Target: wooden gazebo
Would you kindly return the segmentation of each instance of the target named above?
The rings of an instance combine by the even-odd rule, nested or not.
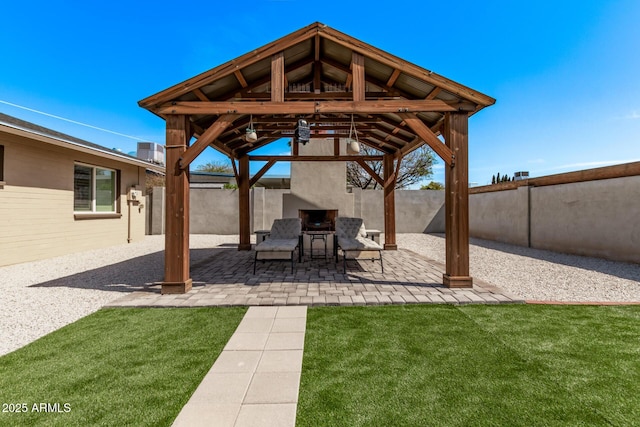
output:
[[[209,145],[232,159],[239,192],[239,250],[251,250],[249,188],[278,161],[354,161],[361,165],[384,189],[385,250],[396,250],[394,187],[396,175],[404,155],[426,143],[446,164],[446,269],[442,281],[448,287],[472,287],[472,279],[469,275],[468,177],[468,117],[481,109],[494,103],[494,99],[392,55],[319,23],[314,23],[282,38],[140,101],[138,105],[166,119],[166,229],[164,293],[184,293],[191,289],[189,261],[189,165]],[[299,156],[295,142],[290,156],[251,156],[251,152],[280,138],[292,138],[295,124],[302,117],[311,124],[311,138],[335,137],[334,156]],[[346,137],[352,120],[356,123],[360,142],[379,150],[379,156],[340,155],[339,136]],[[251,119],[259,136],[257,141],[248,142],[244,133]],[[383,160],[384,176],[377,175],[364,161]],[[249,177],[249,164],[251,160],[268,162],[256,175]]]

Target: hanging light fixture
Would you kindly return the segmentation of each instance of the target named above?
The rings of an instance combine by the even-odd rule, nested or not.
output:
[[[245,139],[247,142],[252,143],[256,142],[258,139],[256,131],[254,128],[252,120],[252,115],[250,115],[250,121],[249,126],[246,130]]]
[[[309,123],[303,119],[299,119],[295,128],[294,132],[295,142],[297,143],[301,143],[304,145],[310,141],[311,132]]]
[[[349,136],[347,140],[347,154],[359,154],[360,150],[360,146],[359,142],[356,128],[353,115],[352,113],[351,118],[351,124]]]

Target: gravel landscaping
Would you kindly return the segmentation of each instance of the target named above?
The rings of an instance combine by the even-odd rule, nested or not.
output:
[[[146,236],[145,241],[0,268],[0,355],[8,353],[97,310],[128,292],[162,280],[164,236]],[[528,300],[583,302],[640,302],[640,265],[556,253],[481,240],[472,240],[470,263],[471,275],[497,286],[508,292]],[[397,234],[398,246],[443,263],[445,255],[443,235]],[[206,235],[193,235],[190,240],[192,264],[212,256],[208,249],[221,245],[233,245],[238,243],[238,236]]]

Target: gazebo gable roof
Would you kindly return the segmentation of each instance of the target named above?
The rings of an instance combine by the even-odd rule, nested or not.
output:
[[[352,120],[356,126],[361,142],[387,153],[405,154],[426,142],[447,162],[447,150],[440,152],[436,135],[440,133],[445,112],[462,110],[472,114],[496,102],[493,98],[381,50],[320,23],[315,23],[140,101],[139,105],[163,117],[178,110],[187,113],[198,138],[214,124],[224,126],[208,144],[233,158],[281,138],[293,137],[293,127],[298,118],[307,118],[318,137],[330,131],[336,136],[348,136]],[[274,56],[283,60],[284,88],[273,88]],[[251,120],[258,133],[258,142],[248,142],[242,137]],[[275,90],[281,90],[283,104],[273,103]],[[369,101],[366,109],[356,101]],[[361,98],[357,98],[353,91],[363,92]]]

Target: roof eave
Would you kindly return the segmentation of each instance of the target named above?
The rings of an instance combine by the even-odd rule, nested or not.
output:
[[[128,156],[122,155],[107,149],[102,150],[97,148],[88,147],[79,143],[54,137],[30,130],[8,125],[4,123],[0,123],[0,131],[50,144],[61,147],[70,149],[111,159],[145,168],[152,171],[164,174],[166,169],[161,166],[146,162],[142,160],[135,159]]]

